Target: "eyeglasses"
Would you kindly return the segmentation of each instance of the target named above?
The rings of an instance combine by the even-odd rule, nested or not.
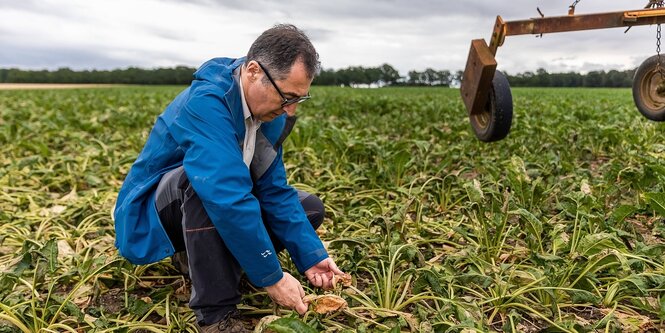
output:
[[[273,86],[279,94],[283,101],[282,100],[281,107],[283,107],[288,106],[297,103],[301,103],[311,98],[311,97],[308,92],[307,96],[302,96],[291,98],[286,98],[285,96],[276,84],[275,82],[269,73],[266,69],[261,63],[257,61],[257,63],[261,68],[262,69]]]

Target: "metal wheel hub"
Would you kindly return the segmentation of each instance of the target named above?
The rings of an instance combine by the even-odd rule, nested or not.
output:
[[[640,96],[645,105],[651,109],[659,109],[665,106],[665,79],[658,68],[655,68],[647,74],[640,83],[642,87]]]

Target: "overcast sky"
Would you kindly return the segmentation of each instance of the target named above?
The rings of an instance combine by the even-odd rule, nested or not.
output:
[[[78,69],[110,69],[134,66],[149,68],[182,65],[197,67],[209,58],[221,56],[241,57],[261,32],[277,23],[293,23],[308,33],[319,53],[323,67],[336,69],[352,66],[378,66],[384,63],[392,64],[403,76],[410,70],[423,70],[428,67],[456,71],[464,68],[471,39],[489,38],[496,15],[501,15],[506,21],[526,19],[538,16],[537,7],[547,16],[564,16],[572,0],[337,0],[333,1],[215,0],[0,0],[0,68],[17,67],[25,69],[56,69],[63,66]],[[627,69],[636,67],[656,50],[656,26],[633,27],[626,35],[623,28],[553,34],[537,38],[531,35],[508,37],[496,56],[500,69],[512,73],[544,68],[549,72]],[[577,14],[644,8],[648,0],[582,0],[577,7]]]

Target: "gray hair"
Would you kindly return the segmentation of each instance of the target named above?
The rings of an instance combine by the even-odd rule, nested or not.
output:
[[[278,24],[262,33],[252,44],[247,54],[246,61],[257,61],[270,70],[270,75],[276,80],[282,80],[287,77],[294,63],[298,60],[303,62],[308,77],[313,78],[320,70],[319,56],[309,39],[303,31],[291,24]]]

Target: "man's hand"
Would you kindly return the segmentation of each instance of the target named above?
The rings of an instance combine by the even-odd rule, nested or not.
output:
[[[332,281],[333,275],[345,275],[337,266],[331,258],[326,258],[310,268],[305,271],[305,275],[311,284],[316,287],[320,287],[326,290],[334,288]]]
[[[272,286],[265,287],[265,289],[272,300],[278,304],[295,310],[302,316],[307,311],[308,307],[303,301],[302,299],[305,295],[303,288],[298,280],[288,273],[284,272],[282,279]]]

